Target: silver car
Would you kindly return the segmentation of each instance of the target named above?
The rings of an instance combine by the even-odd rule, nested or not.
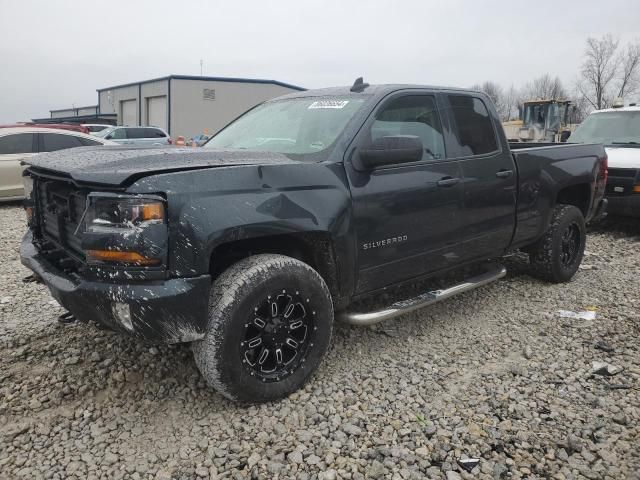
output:
[[[145,145],[149,146],[160,145],[171,145],[172,141],[168,134],[162,128],[156,127],[148,127],[138,126],[134,127],[126,126],[115,126],[103,130],[94,134],[95,137],[102,138],[121,144],[130,145]]]

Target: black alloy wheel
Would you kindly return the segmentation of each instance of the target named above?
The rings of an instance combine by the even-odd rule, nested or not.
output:
[[[268,382],[279,381],[291,375],[305,359],[308,348],[313,346],[313,332],[317,328],[314,323],[315,312],[311,308],[310,298],[306,298],[297,290],[288,291],[284,289],[268,296],[254,308],[254,313],[245,325],[245,331],[244,338],[241,344],[242,361],[248,372],[263,381]]]

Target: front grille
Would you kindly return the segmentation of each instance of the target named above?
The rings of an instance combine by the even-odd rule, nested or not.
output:
[[[35,214],[37,225],[37,236],[41,243],[40,248],[42,255],[49,256],[57,263],[61,262],[65,267],[65,271],[71,265],[77,267],[77,263],[83,263],[85,259],[81,246],[82,227],[78,228],[83,216],[86,205],[87,192],[81,190],[74,186],[71,182],[44,177],[34,176]]]
[[[633,178],[637,178],[636,177],[638,171],[635,169],[613,168],[608,168],[608,173],[609,177]]]

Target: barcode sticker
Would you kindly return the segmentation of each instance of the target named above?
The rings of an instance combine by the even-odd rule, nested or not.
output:
[[[308,109],[341,109],[345,107],[349,102],[348,100],[324,100],[320,101],[316,101],[309,105]]]

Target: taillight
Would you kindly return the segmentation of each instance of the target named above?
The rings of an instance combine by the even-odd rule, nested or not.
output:
[[[605,152],[602,164],[602,167],[604,171],[604,176],[603,174],[604,179],[604,183],[606,184],[608,180],[608,156],[606,152]]]
[[[172,145],[173,142],[171,138],[169,136],[167,139],[168,144],[171,145]]]

